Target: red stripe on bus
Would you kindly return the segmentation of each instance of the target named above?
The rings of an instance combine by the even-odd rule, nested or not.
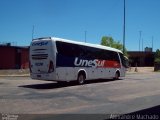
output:
[[[116,61],[114,61],[104,60],[104,62],[103,66],[99,66],[99,67],[106,68],[120,68],[120,63],[119,63]],[[101,61],[103,60],[98,60]]]

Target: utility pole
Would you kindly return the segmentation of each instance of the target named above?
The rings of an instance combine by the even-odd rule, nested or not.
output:
[[[86,42],[87,31],[85,31],[85,44]]]
[[[32,31],[32,41],[34,37],[34,26],[33,24]]]
[[[142,40],[142,53],[144,49],[143,48],[143,37]]]
[[[125,51],[125,0],[124,1],[124,19],[123,23],[124,21],[123,26],[123,54]]]
[[[152,52],[153,50],[153,43],[154,37],[152,35]]]
[[[139,39],[139,51],[140,53],[140,48],[141,44],[140,46],[141,42],[141,35],[142,31],[139,31],[140,38]]]

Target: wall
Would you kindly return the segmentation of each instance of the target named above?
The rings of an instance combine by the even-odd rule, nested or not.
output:
[[[24,47],[10,46],[0,46],[0,69],[13,69],[28,68],[29,66],[29,49],[28,47]]]
[[[24,69],[29,67],[29,49],[22,49],[21,56],[21,68]]]
[[[131,66],[134,67],[137,65],[139,67],[146,67],[144,66],[149,67],[154,66],[154,54],[156,53],[152,52],[143,52],[133,51],[129,51],[128,53]]]
[[[11,69],[15,68],[15,49],[10,47],[6,47],[0,46],[0,69]]]

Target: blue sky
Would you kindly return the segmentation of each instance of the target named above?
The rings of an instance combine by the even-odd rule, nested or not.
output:
[[[34,38],[48,36],[52,36],[79,41],[84,41],[85,37],[85,31],[87,31],[87,42],[91,43],[100,44],[102,36],[112,36],[116,41],[120,41],[122,44],[123,38],[123,0],[0,0],[0,43],[7,42],[11,42],[16,45],[24,46],[28,46],[30,44],[32,37],[32,29],[34,24]],[[160,0],[126,0],[126,46],[128,50],[135,51],[139,51],[139,37],[140,39],[139,31],[142,31],[143,47],[152,47],[152,35],[153,37],[153,46],[155,50],[160,48],[160,11]],[[141,43],[141,50],[142,48],[142,41]]]

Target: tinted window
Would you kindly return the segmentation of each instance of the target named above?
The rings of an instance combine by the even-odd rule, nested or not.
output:
[[[119,62],[119,60],[118,53],[116,52],[100,49],[86,46],[80,45],[69,43],[67,43],[58,41],[56,42],[57,48],[58,53],[65,56],[78,57],[83,57],[91,59],[97,59],[106,60],[110,60]]]
[[[99,53],[99,49],[85,46],[85,57],[94,59],[99,58],[98,53]]]
[[[116,52],[112,52],[112,60],[119,62],[120,62],[119,59],[118,53]]]
[[[65,56],[76,57],[83,56],[85,52],[84,53],[84,49],[80,46],[75,44],[62,42],[57,41],[56,43],[57,47],[57,49],[58,53]]]
[[[120,56],[122,64],[124,67],[127,67],[126,62],[126,60],[122,53],[120,53]]]
[[[117,52],[106,50],[100,50],[98,54],[98,58],[105,60],[108,60],[115,61],[119,62],[119,57]]]

